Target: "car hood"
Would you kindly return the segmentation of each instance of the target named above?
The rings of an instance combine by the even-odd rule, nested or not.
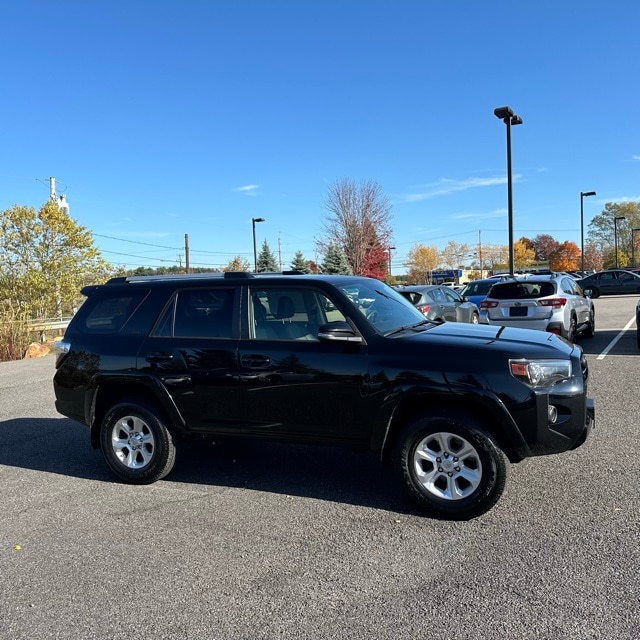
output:
[[[434,343],[451,348],[468,348],[504,351],[520,357],[535,357],[539,358],[552,357],[569,357],[576,346],[556,335],[542,331],[487,325],[477,325],[465,323],[446,322],[419,333],[403,335],[403,340],[409,343],[418,342],[427,342]]]

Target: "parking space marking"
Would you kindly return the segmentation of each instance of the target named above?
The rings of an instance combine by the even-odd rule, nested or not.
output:
[[[619,333],[616,337],[612,339],[610,343],[607,346],[596,359],[601,360],[605,358],[609,352],[621,338],[624,334],[631,326],[635,321],[635,317],[632,317],[627,324]]]

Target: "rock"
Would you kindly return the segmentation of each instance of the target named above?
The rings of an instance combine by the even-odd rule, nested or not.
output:
[[[45,344],[35,343],[31,343],[27,349],[24,357],[25,359],[41,357],[48,355],[50,351],[50,347]]]

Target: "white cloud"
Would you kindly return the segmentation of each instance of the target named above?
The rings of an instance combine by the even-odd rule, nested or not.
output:
[[[486,219],[499,218],[504,217],[507,213],[507,209],[497,209],[493,211],[486,213],[466,213],[456,214],[451,216],[452,219],[464,220],[471,219]]]
[[[461,180],[455,180],[444,178],[435,183],[423,186],[420,192],[413,193],[405,195],[402,199],[406,202],[415,202],[425,200],[434,197],[475,188],[506,184],[506,176],[497,176],[485,178],[475,178],[473,177]],[[514,182],[523,176],[519,174],[513,176]]]
[[[633,155],[632,158],[634,160],[639,160],[640,162],[640,155]]]
[[[640,201],[640,196],[621,196],[617,197],[613,197],[605,199],[595,201],[599,204],[605,205],[608,203],[617,203],[632,202],[636,202]]]
[[[246,195],[255,196],[257,191],[260,187],[260,185],[249,184],[251,185],[246,185],[234,188],[234,191],[242,193]]]

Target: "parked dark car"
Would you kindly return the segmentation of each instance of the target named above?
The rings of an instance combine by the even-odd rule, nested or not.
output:
[[[478,324],[479,310],[477,306],[462,296],[458,292],[447,286],[431,285],[412,285],[398,289],[399,293],[413,304],[426,318],[435,322],[443,322],[447,321],[462,322]]]
[[[54,382],[57,411],[86,425],[92,446],[100,448],[111,471],[124,482],[147,485],[166,476],[173,468],[177,452],[186,440],[235,436],[336,444],[372,450],[382,462],[392,461],[408,491],[427,512],[440,517],[465,519],[484,513],[497,502],[505,486],[508,466],[530,456],[558,453],[579,447],[587,437],[594,419],[593,402],[587,398],[588,366],[580,347],[543,332],[455,323],[433,324],[396,291],[377,280],[345,276],[227,273],[184,276],[121,277],[82,289],[86,298],[58,346]]]
[[[617,269],[604,270],[580,279],[576,281],[588,297],[597,298],[601,295],[614,294],[621,294],[640,293],[640,275],[627,270]]]

